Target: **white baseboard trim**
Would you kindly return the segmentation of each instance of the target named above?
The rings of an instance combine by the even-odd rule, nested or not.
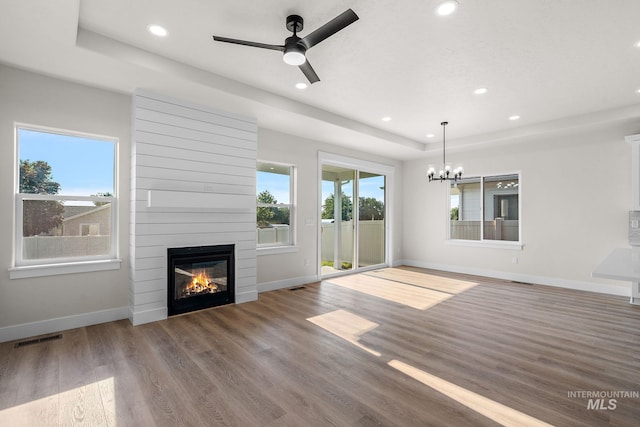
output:
[[[298,286],[319,281],[320,280],[316,274],[311,276],[304,276],[281,280],[269,282],[258,284],[258,292],[264,292],[287,288]]]
[[[144,311],[134,312],[129,309],[129,319],[134,327],[143,324],[167,319],[168,315],[168,308],[155,308],[157,309],[148,310]]]
[[[157,308],[150,310],[135,312],[128,310],[130,320],[133,326],[136,326],[148,323],[164,320],[168,318],[168,308]],[[237,293],[235,296],[236,304],[258,300],[257,291],[249,291],[251,292]]]
[[[403,260],[399,260],[397,259],[392,261],[391,267],[398,267],[402,265],[403,265]]]
[[[631,289],[609,284],[585,282],[544,276],[504,272],[495,270],[432,263],[416,260],[406,259],[402,261],[402,265],[466,274],[488,277],[534,284],[600,293],[619,296],[630,297],[631,293]]]
[[[129,311],[129,307],[121,307],[112,309],[75,315],[40,321],[4,327],[0,328],[0,342],[4,342],[46,334],[113,321],[126,319]]]
[[[258,291],[256,290],[257,291],[252,291],[240,293],[236,293],[235,296],[235,304],[239,304],[247,302],[256,301],[258,298]]]

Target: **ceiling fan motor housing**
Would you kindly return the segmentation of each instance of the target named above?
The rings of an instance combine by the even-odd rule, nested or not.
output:
[[[306,61],[306,55],[305,57],[306,47],[300,42],[300,38],[294,35],[289,37],[285,41],[283,56],[284,62],[290,65],[298,66],[302,64]]]

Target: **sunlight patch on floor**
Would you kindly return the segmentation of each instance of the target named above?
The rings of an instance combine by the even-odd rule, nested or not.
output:
[[[385,269],[375,270],[364,274],[383,279],[385,279],[442,292],[453,294],[458,294],[479,285],[475,282],[436,275],[423,272],[414,271],[402,268],[383,268]]]
[[[340,309],[329,313],[308,318],[307,320],[316,325],[324,329],[366,351],[374,355],[379,357],[380,353],[366,347],[359,343],[359,336],[378,327],[379,325],[364,318],[344,310]]]
[[[0,415],[1,424],[16,426],[43,425],[116,425],[116,406],[114,386],[114,377],[105,379],[54,394],[1,410]]]
[[[329,279],[322,281],[332,284],[367,294],[373,296],[408,306],[416,309],[425,310],[435,305],[452,297],[452,294],[432,290],[362,274],[352,275]]]
[[[521,412],[499,403],[430,374],[398,360],[391,360],[388,365],[411,377],[437,391],[492,420],[502,425],[507,426],[519,427],[524,426],[551,426],[551,425]]]

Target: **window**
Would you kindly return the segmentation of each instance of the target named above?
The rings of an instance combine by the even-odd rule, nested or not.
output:
[[[294,245],[294,211],[293,196],[294,174],[295,168],[290,165],[263,162],[257,161],[257,247],[264,247]]]
[[[492,241],[505,241],[516,242],[520,241],[519,207],[520,193],[518,174],[465,178],[450,185],[450,223],[449,236],[451,240]]]
[[[116,255],[116,196],[115,191],[116,149],[117,139],[25,125],[16,125],[17,149],[16,228],[16,266],[58,264],[80,261],[114,259]]]

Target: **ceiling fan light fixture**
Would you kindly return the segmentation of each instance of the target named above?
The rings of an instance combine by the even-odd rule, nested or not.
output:
[[[286,49],[283,55],[283,59],[286,64],[295,66],[299,66],[305,63],[306,61],[304,50],[299,47],[300,46],[295,45]]]

